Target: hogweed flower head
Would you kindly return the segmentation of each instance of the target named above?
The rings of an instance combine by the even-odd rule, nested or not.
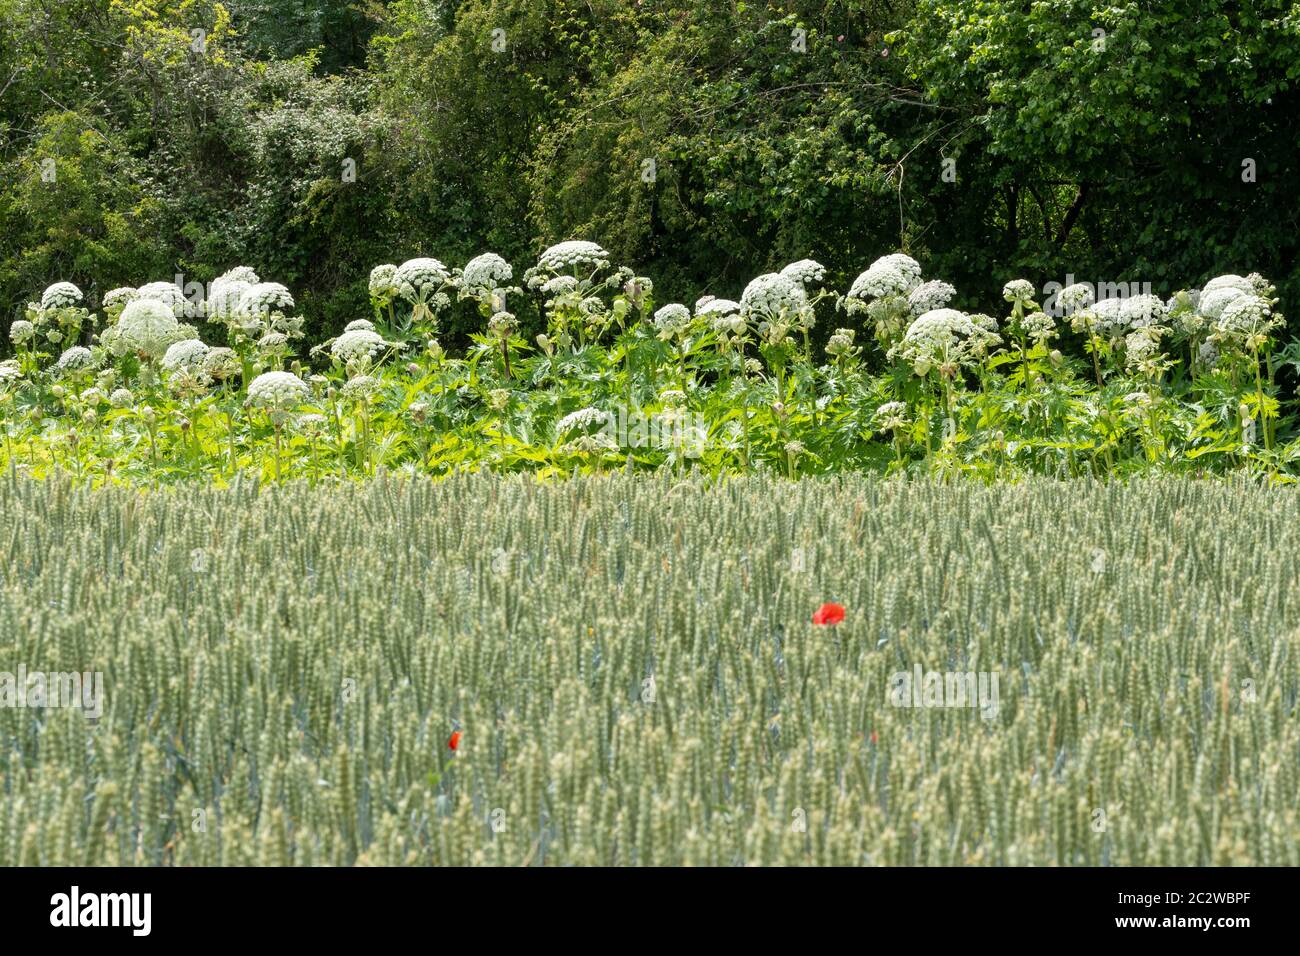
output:
[[[949,283],[939,280],[932,280],[921,283],[908,294],[908,309],[915,318],[926,312],[945,307],[956,294],[955,288]]]
[[[1018,319],[1014,318],[1011,322],[1012,329],[1037,343],[1046,342],[1057,335],[1056,323],[1052,317],[1041,311],[1035,311],[1022,316]]]
[[[330,348],[331,356],[341,364],[346,365],[371,361],[387,347],[388,343],[375,331],[364,329],[357,329],[350,331],[346,331],[334,340]]]
[[[41,309],[47,311],[54,311],[62,309],[73,308],[80,306],[83,300],[83,294],[77,286],[71,282],[62,281],[53,284],[46,288],[41,298],[40,305]]]
[[[609,413],[593,407],[586,407],[567,414],[559,420],[556,426],[556,434],[565,435],[573,431],[589,432],[595,427],[604,428],[609,422],[611,418]]]
[[[764,321],[775,324],[787,324],[804,321],[811,315],[811,306],[803,286],[788,276],[778,273],[768,273],[757,277],[748,284],[742,294],[740,302],[742,313],[750,321]]]
[[[193,370],[202,368],[209,350],[207,345],[197,339],[188,339],[175,342],[169,346],[163,356],[160,364],[166,370],[173,372],[183,369]]]
[[[137,290],[139,299],[157,301],[170,309],[177,320],[192,317],[195,313],[194,305],[187,298],[182,288],[174,282],[158,281],[145,284]]]
[[[1225,307],[1216,325],[1214,339],[1221,344],[1230,343],[1254,352],[1263,347],[1268,341],[1272,330],[1280,324],[1280,320],[1274,316],[1270,302],[1262,297],[1251,294],[1236,299]]]
[[[227,347],[215,347],[208,350],[204,362],[204,372],[217,383],[223,383],[232,379],[242,371],[240,359],[235,351]]]
[[[111,320],[115,320],[121,313],[125,306],[139,297],[139,291],[132,287],[117,287],[106,292],[102,299],[103,308]]]
[[[1149,294],[1141,294],[1122,300],[1121,317],[1130,328],[1136,329],[1145,327],[1162,325],[1168,314],[1165,302],[1157,296]]]
[[[1003,288],[1003,297],[1006,301],[1023,306],[1027,305],[1032,302],[1036,291],[1032,283],[1024,279],[1015,279],[1006,283]]]
[[[1247,296],[1246,292],[1236,286],[1224,286],[1213,289],[1207,288],[1202,291],[1198,306],[1198,313],[1211,323],[1217,323],[1225,310],[1230,304]]]
[[[258,375],[248,386],[246,403],[251,407],[275,413],[283,413],[292,411],[307,401],[310,396],[310,388],[301,378],[289,372],[281,371],[270,371]]]
[[[238,305],[238,314],[245,319],[254,318],[264,319],[274,313],[286,313],[294,308],[295,304],[293,296],[283,284],[272,282],[262,282],[251,286],[241,294]]]
[[[1257,290],[1254,283],[1248,278],[1233,274],[1228,274],[1215,277],[1207,281],[1202,290],[1203,294],[1222,289],[1232,288],[1249,295],[1257,294]]]
[[[1088,283],[1075,283],[1061,290],[1057,298],[1057,302],[1065,315],[1069,316],[1092,305],[1094,301],[1094,291]]]
[[[368,292],[375,305],[386,306],[399,294],[399,284],[397,278],[398,267],[393,264],[381,264],[371,270],[368,281]]]
[[[56,363],[56,369],[60,372],[65,374],[82,371],[92,367],[96,364],[95,357],[89,349],[81,346],[73,346],[62,353]]]
[[[518,321],[512,313],[502,311],[492,315],[488,321],[488,332],[503,342],[508,341],[518,329]]]
[[[507,261],[497,254],[488,252],[478,256],[468,262],[461,272],[460,281],[463,288],[475,297],[482,297],[503,286],[513,278],[513,268]]]
[[[691,313],[684,305],[677,303],[672,303],[662,307],[655,312],[653,318],[653,324],[658,333],[658,337],[665,340],[682,335],[689,329],[692,321]]]
[[[383,387],[378,379],[366,374],[361,374],[350,378],[343,386],[339,393],[344,400],[361,403],[368,403],[378,397]]]
[[[35,328],[32,322],[24,319],[19,319],[12,322],[9,331],[9,335],[12,342],[17,346],[21,346],[32,340],[35,335]]]
[[[126,304],[113,331],[115,343],[119,343],[125,348],[155,359],[161,358],[174,339],[180,326],[173,309],[157,298],[143,297]]]
[[[826,268],[820,263],[811,259],[802,259],[787,265],[780,270],[780,274],[785,276],[795,281],[807,291],[811,287],[819,286],[826,278]]]
[[[539,257],[537,268],[554,273],[571,272],[578,270],[592,270],[603,267],[608,264],[610,257],[608,252],[597,243],[581,240],[567,240],[548,247]]]

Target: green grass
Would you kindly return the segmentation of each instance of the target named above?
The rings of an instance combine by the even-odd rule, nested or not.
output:
[[[1030,482],[1010,488],[861,479],[686,481],[612,476],[542,486],[528,479],[475,476],[315,487],[77,491],[70,483],[0,480],[0,671],[103,671],[104,715],[94,722],[77,710],[0,708],[0,864],[1300,864],[1300,498],[1288,490],[1170,480],[1128,484]],[[890,674],[913,669],[997,672],[1000,696],[996,717],[970,708],[898,708],[889,703]],[[809,618],[824,600],[847,607],[844,624],[817,628]],[[455,725],[465,734],[454,757],[446,744]]]

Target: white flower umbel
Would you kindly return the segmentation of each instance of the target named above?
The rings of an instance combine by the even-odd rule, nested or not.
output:
[[[895,253],[883,256],[870,265],[868,272],[872,269],[887,269],[895,271],[903,276],[907,284],[907,293],[920,284],[922,275],[921,267],[915,259],[905,254]]]
[[[262,282],[251,286],[240,296],[238,307],[238,314],[244,318],[263,318],[275,312],[285,313],[293,309],[295,305],[294,297],[284,285],[274,282]]]
[[[1090,308],[1096,330],[1101,334],[1113,337],[1122,336],[1127,325],[1127,320],[1124,313],[1125,300],[1118,297],[1101,299]]]
[[[408,260],[398,267],[394,277],[399,296],[412,303],[427,303],[434,294],[440,290],[450,277],[448,270],[439,260],[427,257],[422,257]]]
[[[461,271],[461,282],[464,288],[473,295],[480,296],[487,294],[509,282],[513,276],[513,268],[505,259],[494,253],[484,253],[469,261]]]
[[[908,303],[909,309],[913,316],[918,317],[927,312],[946,306],[956,294],[955,288],[949,283],[939,280],[930,280],[919,285],[908,294]]]
[[[366,329],[357,329],[350,331],[346,331],[335,340],[330,348],[331,356],[344,365],[372,360],[382,352],[387,345],[386,341],[376,332]]]
[[[146,284],[137,290],[140,299],[157,301],[167,306],[178,320],[192,316],[195,310],[185,295],[181,287],[173,282],[160,281]]]
[[[700,317],[732,314],[741,311],[741,304],[733,300],[722,298],[708,297],[707,301],[701,300],[696,302],[696,315]]]
[[[683,304],[672,303],[662,307],[655,312],[653,318],[653,324],[658,333],[659,338],[666,340],[680,335],[689,329],[692,319],[690,312]]]
[[[1080,310],[1085,309],[1092,305],[1094,301],[1094,292],[1091,286],[1085,283],[1075,283],[1065,288],[1058,294],[1057,301],[1065,315],[1069,316]]]
[[[766,321],[776,323],[788,323],[803,319],[806,313],[812,310],[804,288],[798,282],[780,273],[768,273],[755,278],[746,286],[740,301],[742,313],[752,321]]]
[[[1012,328],[1035,342],[1044,342],[1057,335],[1055,320],[1044,312],[1038,311],[1029,313],[1018,319],[1013,319],[1011,323]]]
[[[12,322],[9,329],[9,336],[12,342],[17,346],[23,345],[31,341],[35,335],[35,327],[31,321],[19,319]]]
[[[110,317],[115,318],[120,315],[125,306],[139,297],[138,290],[132,287],[117,287],[104,294],[102,301],[104,310]]]
[[[1121,316],[1128,327],[1136,329],[1151,326],[1158,326],[1163,324],[1168,314],[1167,306],[1161,298],[1150,294],[1140,294],[1122,300]]]
[[[93,367],[96,363],[93,353],[87,348],[80,346],[73,346],[62,353],[56,364],[57,370],[62,373],[68,373],[80,371]]]
[[[550,246],[540,256],[537,264],[538,268],[558,273],[563,272],[572,273],[583,270],[591,271],[609,262],[609,253],[597,243],[581,240],[569,240]]]
[[[165,302],[147,297],[130,302],[124,309],[115,328],[117,341],[124,350],[131,350],[152,358],[161,358],[170,344],[174,341],[179,325],[174,312]]]
[[[811,259],[803,259],[786,265],[779,273],[792,279],[801,285],[806,291],[810,288],[820,285],[825,279],[827,269],[820,263]]]
[[[207,313],[209,318],[216,322],[227,323],[234,321],[238,314],[239,305],[244,295],[255,283],[239,277],[226,275],[214,280],[209,290],[207,302]]]
[[[1005,284],[1003,290],[1003,297],[1007,302],[1025,304],[1033,300],[1035,293],[1034,287],[1028,280],[1020,279],[1014,279]]]
[[[1224,308],[1216,326],[1214,337],[1220,344],[1228,343],[1254,351],[1263,346],[1277,323],[1268,300],[1252,294],[1242,296],[1234,300]]]
[[[1227,274],[1213,278],[1206,282],[1202,289],[1202,294],[1221,289],[1232,288],[1246,294],[1256,294],[1257,291],[1253,282],[1248,278],[1233,274]]]
[[[233,349],[226,347],[215,347],[209,349],[204,360],[204,371],[210,378],[219,383],[231,380],[241,373],[242,368],[239,356]]]
[[[270,412],[291,412],[307,401],[310,396],[310,388],[302,379],[290,372],[284,371],[269,371],[258,376],[248,385],[247,405]]]
[[[52,284],[46,288],[41,298],[41,309],[50,311],[79,306],[83,300],[83,293],[74,283],[63,281]]]
[[[1222,286],[1218,288],[1202,290],[1197,309],[1201,316],[1213,323],[1219,320],[1228,305],[1250,294],[1234,286]]]
[[[162,367],[169,372],[173,372],[183,369],[192,370],[199,369],[203,367],[209,351],[208,346],[199,339],[187,339],[175,342],[168,347],[161,361]]]
[[[924,376],[935,368],[946,378],[953,377],[959,367],[971,365],[983,358],[990,347],[1001,341],[996,332],[958,310],[945,308],[927,312],[913,321],[898,344],[890,350],[891,357],[899,357],[911,364],[917,375]]]
[[[873,266],[856,277],[848,293],[848,299],[863,301],[874,299],[908,296],[915,286],[906,274],[899,270],[891,267]]]
[[[611,419],[610,413],[591,407],[586,407],[570,413],[559,420],[556,427],[556,435],[563,436],[575,431],[589,432],[596,427],[604,428]]]
[[[258,274],[253,268],[241,265],[232,268],[218,277],[214,282],[225,281],[233,281],[242,282],[252,285],[258,284],[261,280]]]
[[[399,289],[396,277],[397,273],[397,266],[393,264],[382,264],[373,268],[369,274],[368,291],[371,298],[378,305],[385,305],[398,295]]]
[[[269,417],[273,427],[275,444],[274,473],[276,480],[280,479],[281,433],[284,424],[310,397],[310,387],[295,374],[284,371],[270,371],[257,376],[248,386],[246,405],[264,411]]]

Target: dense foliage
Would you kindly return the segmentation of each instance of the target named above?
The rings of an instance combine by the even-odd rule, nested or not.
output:
[[[200,299],[163,280],[109,291],[103,316],[86,308],[80,288],[56,282],[9,329],[18,357],[0,363],[1,465],[40,477],[59,470],[92,481],[228,480],[244,470],[275,477],[369,476],[384,468],[442,475],[465,470],[534,471],[543,476],[619,468],[701,469],[711,474],[773,469],[788,476],[847,470],[965,474],[991,479],[1027,474],[1123,476],[1150,470],[1200,475],[1234,470],[1293,482],[1300,456],[1294,403],[1282,397],[1276,373],[1300,361],[1300,344],[1279,348],[1275,288],[1261,275],[1225,275],[1169,298],[1076,282],[1043,300],[1026,279],[1003,287],[1003,318],[953,309],[956,289],[901,252],[874,261],[842,294],[826,287],[826,267],[807,258],[750,280],[737,301],[704,296],[693,305],[655,303],[653,280],[613,264],[606,249],[587,241],[566,241],[548,248],[520,278],[504,258],[485,252],[455,270],[428,256],[375,267],[368,278],[372,318],[353,320],[320,345],[304,348],[304,322],[290,289],[242,266],[220,276]],[[443,319],[459,305],[478,311],[481,324],[465,357],[451,357],[438,338]],[[509,303],[534,298],[547,330],[527,340]],[[820,315],[841,324],[821,348],[811,340]]]
[[[702,481],[607,477],[552,484],[470,475],[442,482],[383,480],[331,488],[189,488],[181,495],[0,478],[8,542],[0,552],[0,629],[30,674],[102,673],[99,716],[67,707],[0,707],[0,865],[447,864],[1300,865],[1300,728],[1294,713],[1300,670],[1300,503],[1291,492],[1222,483],[1033,482],[1014,488],[843,479]],[[894,696],[898,673],[943,674],[942,698]],[[984,672],[989,693],[960,703],[945,680],[950,673]],[[819,626],[810,619],[827,600],[845,608],[843,622]]]
[[[366,314],[368,265],[429,250],[461,262],[487,247],[525,263],[549,243],[575,235],[602,242],[621,261],[657,278],[663,301],[736,294],[748,278],[806,256],[826,264],[832,285],[845,288],[862,263],[900,246],[958,285],[965,310],[991,311],[1006,280],[1147,283],[1162,297],[1222,273],[1264,272],[1287,298],[1297,293],[1300,19],[1286,0],[996,3],[985,0],[840,0],[830,3],[518,0],[293,0],[0,0],[0,334],[54,278],[77,283],[97,308],[105,291],[155,276],[205,285],[242,261],[298,290],[309,343]],[[448,319],[449,344],[463,346],[476,321],[472,311]],[[523,328],[540,332],[540,316],[521,308]]]

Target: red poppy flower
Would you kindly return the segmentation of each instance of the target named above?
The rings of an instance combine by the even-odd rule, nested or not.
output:
[[[878,736],[877,732],[873,730],[870,735],[870,741],[873,745],[878,743]]]
[[[448,742],[448,746],[450,750],[455,751],[457,750],[461,736],[461,731],[454,731],[451,736]]]
[[[833,625],[842,622],[845,617],[845,608],[837,603],[829,602],[819,607],[812,617],[812,623],[819,625]]]

